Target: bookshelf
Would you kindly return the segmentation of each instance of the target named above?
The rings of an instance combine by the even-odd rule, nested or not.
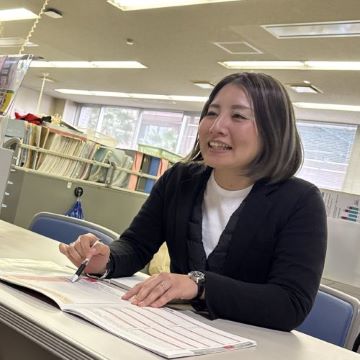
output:
[[[135,191],[149,193],[158,177],[162,175],[174,162],[161,157],[161,149],[156,153],[149,147],[143,147],[141,151],[112,148],[92,139],[81,133],[58,126],[41,126],[25,122],[24,136],[18,147],[18,158],[14,168],[18,170],[27,169],[27,171],[34,171],[39,174],[55,176],[64,180],[75,180],[96,183],[108,187],[120,188]],[[172,154],[172,161],[176,158]],[[180,160],[179,156],[175,160]]]
[[[86,137],[86,135],[58,128],[27,124],[22,141],[8,140],[14,151],[14,161],[11,167],[10,179],[13,184],[11,192],[6,201],[6,206],[0,214],[1,219],[23,227],[28,227],[33,216],[39,211],[48,211],[64,214],[76,200],[73,191],[75,187],[80,186],[84,189],[84,194],[81,198],[86,220],[95,222],[119,232],[125,229],[138,211],[150,192],[155,182],[173,163],[167,159],[155,156],[154,151],[146,154],[146,147],[140,151],[111,148]]]
[[[8,194],[5,190],[11,185],[11,181],[9,184],[8,179],[10,174],[12,161],[13,159],[13,151],[8,149],[5,149],[0,147],[0,169],[1,167],[0,176],[0,214],[3,207],[5,208],[7,204],[3,204],[3,200]]]

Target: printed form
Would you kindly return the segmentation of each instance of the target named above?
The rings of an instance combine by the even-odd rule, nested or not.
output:
[[[0,279],[4,281],[37,291],[47,296],[56,302],[61,310],[81,317],[107,331],[126,340],[167,358],[174,358],[226,351],[249,347],[257,345],[254,341],[234,335],[203,323],[177,310],[166,308],[139,307],[121,299],[125,291],[107,281],[83,277],[75,283],[71,283],[69,279],[74,271],[50,262],[45,262],[23,259],[0,259]]]

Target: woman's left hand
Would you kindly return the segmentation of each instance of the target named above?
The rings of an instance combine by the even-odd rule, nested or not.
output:
[[[162,273],[152,276],[148,279],[138,284],[123,295],[122,300],[131,300],[132,304],[137,305],[142,307],[149,306],[158,308],[163,306],[175,299],[188,300],[193,299],[197,294],[198,288],[194,281],[190,279],[188,275],[168,273]]]

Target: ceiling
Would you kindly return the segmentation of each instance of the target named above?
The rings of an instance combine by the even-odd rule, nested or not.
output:
[[[64,18],[54,19],[43,15],[32,34],[31,41],[40,46],[26,48],[25,53],[30,53],[48,60],[136,60],[146,65],[148,69],[51,69],[31,68],[25,76],[23,86],[40,91],[42,73],[46,72],[55,82],[46,82],[45,93],[54,97],[70,99],[77,102],[127,105],[139,107],[155,107],[196,111],[201,110],[202,103],[158,101],[65,95],[55,92],[55,88],[62,88],[160,94],[207,96],[209,91],[194,86],[192,82],[199,80],[215,83],[226,75],[236,71],[224,68],[217,62],[228,60],[309,60],[360,61],[360,37],[307,39],[277,39],[263,29],[260,25],[353,20],[360,20],[360,0],[246,0],[223,3],[123,12],[103,0],[49,0],[48,6],[60,10]],[[298,94],[289,89],[293,102],[309,102],[360,105],[360,71],[259,70],[274,76],[285,84],[309,81],[324,93],[318,94]],[[352,112],[296,109],[297,118],[360,124],[360,112]],[[34,20],[2,22],[2,37],[26,37],[32,27]],[[260,50],[263,54],[229,54],[213,42],[234,42],[245,41]],[[38,14],[43,4],[44,0],[1,0],[0,9],[24,7]],[[20,48],[0,48],[0,54],[14,54],[19,52]],[[134,45],[126,45],[127,38],[133,39]]]

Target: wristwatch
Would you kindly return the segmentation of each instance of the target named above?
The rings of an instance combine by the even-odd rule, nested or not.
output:
[[[108,260],[108,261],[106,265],[106,269],[104,273],[102,274],[92,274],[86,273],[87,276],[91,278],[102,279],[104,279],[111,275],[114,269],[114,264],[113,259],[111,253]]]
[[[198,290],[197,294],[193,300],[196,300],[200,299],[204,292],[205,288],[205,275],[203,272],[197,271],[192,271],[188,273],[189,278],[195,282],[198,287]]]

